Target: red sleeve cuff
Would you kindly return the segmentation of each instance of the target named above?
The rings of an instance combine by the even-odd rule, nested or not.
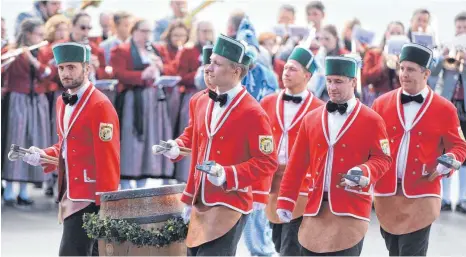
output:
[[[225,190],[238,190],[239,187],[238,182],[238,178],[236,168],[233,166],[227,166],[225,167],[224,167],[226,178],[226,186]]]
[[[188,193],[185,191],[183,191],[182,195],[180,200],[184,203],[188,205],[192,205],[193,199],[193,195]]]
[[[278,197],[277,205],[277,209],[283,209],[288,210],[292,212],[294,209],[296,202],[293,200],[289,198],[285,197]]]
[[[253,202],[264,203],[262,204],[267,204],[268,202],[269,195],[268,192],[253,191]]]

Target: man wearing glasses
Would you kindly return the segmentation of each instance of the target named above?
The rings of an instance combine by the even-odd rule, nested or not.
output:
[[[105,57],[103,52],[98,45],[93,42],[89,41],[89,33],[92,29],[91,22],[91,17],[88,13],[84,12],[79,12],[73,17],[72,21],[72,25],[70,37],[70,41],[89,45],[91,48],[91,64],[90,68],[91,80],[96,79],[108,79],[113,77],[112,67],[108,66],[106,67]]]

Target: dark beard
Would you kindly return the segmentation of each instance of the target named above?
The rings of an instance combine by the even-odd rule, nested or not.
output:
[[[84,81],[84,71],[79,77],[73,80],[72,81],[71,83],[67,84],[63,83],[63,80],[62,83],[64,87],[64,88],[69,89],[74,89],[82,85]]]

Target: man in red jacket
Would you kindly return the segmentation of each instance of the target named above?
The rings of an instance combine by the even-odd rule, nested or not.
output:
[[[391,154],[396,160],[387,172],[375,186],[375,210],[381,225],[381,232],[390,255],[397,255],[426,256],[431,225],[440,214],[441,198],[441,177],[452,175],[453,170],[441,164],[437,164],[437,158],[444,153],[448,156],[462,163],[466,158],[466,143],[460,125],[455,106],[450,102],[432,91],[427,85],[427,80],[431,73],[429,69],[433,60],[432,52],[429,48],[416,44],[405,44],[401,50],[400,59],[400,76],[401,88],[387,93],[376,100],[373,105],[373,109],[382,116],[385,121],[390,141]]]
[[[186,188],[181,199],[187,205],[183,213],[189,214],[190,220],[188,233],[186,241],[189,256],[230,256],[235,255],[237,245],[246,221],[247,215],[252,212],[253,199],[251,186],[254,182],[270,177],[277,168],[276,153],[274,149],[272,133],[267,115],[256,100],[249,94],[241,84],[241,79],[246,75],[250,60],[249,56],[245,54],[246,46],[237,40],[221,35],[215,44],[211,58],[211,64],[205,69],[209,74],[209,80],[217,89],[201,96],[196,100],[193,133],[197,138],[192,145],[193,151],[192,161],[196,164],[202,164],[206,161],[215,161],[210,174],[196,170],[192,164]],[[172,147],[184,146],[181,140],[177,140]],[[177,160],[182,159],[174,154],[171,159]]]
[[[301,247],[301,255],[320,255],[355,256],[361,254],[364,237],[368,229],[371,210],[373,186],[388,168],[391,162],[386,129],[382,118],[355,98],[354,92],[357,82],[358,61],[354,58],[340,56],[336,57],[327,57],[325,62],[327,85],[330,100],[325,106],[319,107],[307,115],[303,120],[289,159],[280,188],[277,206],[277,214],[282,222],[290,222],[302,182],[309,172],[310,178],[308,201],[298,235],[298,240]]]
[[[274,94],[267,96],[261,101],[261,105],[269,116],[271,123],[274,140],[278,153],[278,158],[279,166],[273,177],[272,181],[268,180],[262,180],[253,187],[254,201],[258,203],[267,204],[265,212],[272,228],[272,239],[275,245],[275,250],[282,256],[300,256],[300,248],[297,240],[299,227],[301,223],[305,206],[307,202],[308,188],[308,181],[307,179],[302,183],[300,193],[291,223],[282,223],[276,213],[276,206],[279,188],[288,160],[302,121],[306,114],[324,104],[323,102],[307,90],[307,84],[317,67],[314,57],[311,51],[306,48],[298,46],[293,51],[284,67],[283,78],[284,85],[286,89]]]
[[[67,90],[57,101],[57,128],[59,140],[57,144],[43,150],[35,147],[29,149],[35,153],[25,155],[23,161],[35,166],[42,165],[46,173],[57,169],[56,165],[41,163],[40,154],[59,158],[58,168],[59,174],[58,182],[59,220],[64,224],[64,228],[59,252],[59,256],[91,256],[94,240],[90,239],[82,227],[83,223],[82,217],[86,213],[98,213],[101,193],[117,190],[120,176],[120,149],[119,122],[116,112],[108,98],[90,83],[88,77],[91,52],[89,47],[76,43],[65,43],[54,46],[53,51],[62,84]]]

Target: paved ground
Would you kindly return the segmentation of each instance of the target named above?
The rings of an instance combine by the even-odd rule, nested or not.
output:
[[[62,228],[57,221],[57,208],[53,200],[45,198],[40,190],[32,190],[32,198],[36,201],[35,207],[28,209],[21,209],[17,207],[4,207],[2,204],[1,213],[1,256],[57,256],[61,235]],[[465,246],[466,238],[466,215],[455,213],[444,213],[436,222],[433,226],[431,232],[430,248],[428,254],[432,256],[466,256],[466,250]],[[383,240],[380,235],[377,221],[374,216],[369,231],[366,237],[362,254],[364,256],[388,256]],[[237,256],[248,256],[249,254],[243,243],[241,242],[238,249]]]

